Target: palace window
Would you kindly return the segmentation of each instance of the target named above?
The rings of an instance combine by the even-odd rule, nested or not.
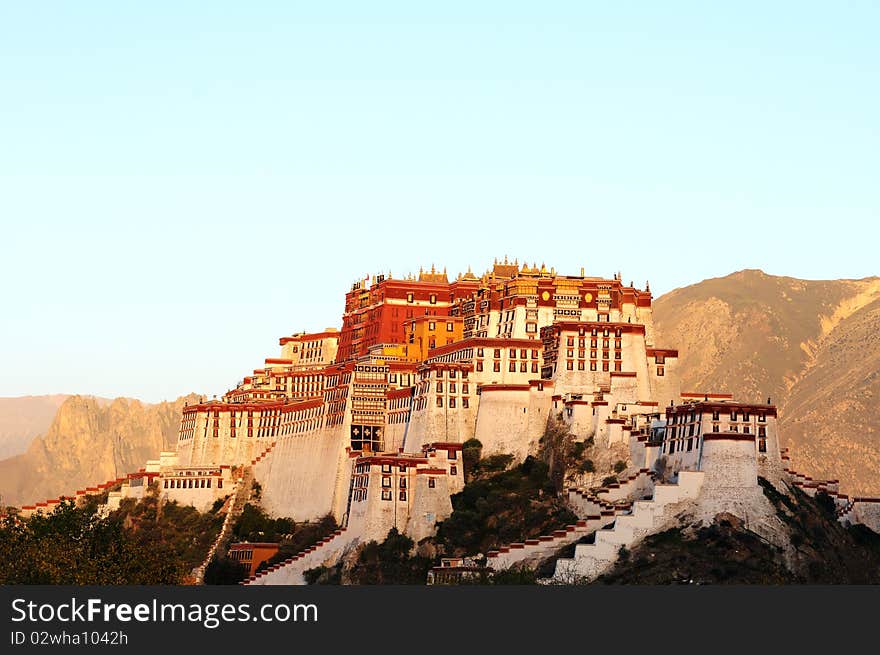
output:
[[[665,374],[664,367],[662,366],[658,366],[656,371],[656,375],[659,376],[664,376]]]
[[[431,294],[430,297],[430,304],[436,304],[437,300],[436,294]]]
[[[429,321],[428,325],[428,329],[432,331],[436,329],[436,323],[432,321]]]
[[[602,367],[603,372],[608,372],[609,370],[609,362],[607,361],[603,361],[603,369]]]
[[[717,421],[720,419],[720,415],[718,411],[717,410],[712,412],[712,419],[713,421]]]
[[[521,362],[520,363],[520,372],[527,372],[528,367],[527,362],[523,361]]]
[[[450,468],[450,474],[453,475],[457,475],[457,466],[455,465],[451,465]]]
[[[383,475],[382,478],[381,486],[383,487],[390,488],[391,486],[391,476],[389,475]]]
[[[590,370],[592,371],[596,371],[597,369],[597,362],[595,361],[591,361],[590,364]]]
[[[538,357],[538,350],[534,349],[531,352],[531,358],[533,359],[537,359]]]
[[[718,423],[713,423],[712,430],[712,432],[717,433],[720,431],[720,427]]]
[[[439,407],[443,407],[443,397],[441,396],[437,396],[436,401],[436,406]]]
[[[436,392],[438,393],[442,393],[443,391],[443,382],[439,380],[436,384]]]
[[[514,359],[516,358],[516,349],[510,349],[509,352],[509,358]]]
[[[766,420],[766,414],[764,413],[760,413],[758,416],[758,421],[761,422],[765,422]]]
[[[538,373],[539,371],[537,362],[532,362],[531,368],[531,372],[534,373]]]
[[[399,500],[402,501],[406,501],[407,499],[407,493],[405,490],[401,490],[399,494]]]
[[[389,464],[383,464],[381,468],[381,472],[384,473],[390,473],[391,471],[391,465]]]
[[[501,368],[500,362],[499,361],[495,361],[493,365],[493,371],[496,372],[500,372]]]
[[[578,363],[578,370],[582,371],[585,370],[585,364],[584,360],[579,360]]]
[[[573,360],[569,359],[568,361],[567,359],[567,367],[566,365],[567,370],[574,370]]]
[[[455,408],[456,406],[456,398],[454,397],[450,397],[449,400],[449,407],[451,408]]]
[[[404,490],[407,486],[407,478],[403,477],[399,479],[399,487]]]
[[[483,370],[483,363],[481,360],[476,362],[476,371],[478,372],[482,372]]]
[[[484,355],[484,353],[483,348],[477,348],[477,356],[479,357],[483,357]]]
[[[758,448],[759,452],[766,453],[767,451],[766,443],[766,439],[764,438],[759,438]]]
[[[759,426],[758,431],[758,436],[764,438],[762,437],[766,437],[766,428],[763,426]]]
[[[499,349],[494,349],[494,358],[496,359],[500,359],[501,355],[501,350]]]
[[[413,303],[414,301],[414,294],[410,292],[410,293],[407,294],[407,303]]]
[[[748,434],[750,433],[750,427],[747,425],[743,427],[743,433]]]
[[[433,478],[429,478],[428,481],[428,488],[435,488],[435,479]]]
[[[448,332],[452,332],[453,330],[453,323],[451,322],[447,322],[446,325],[446,329]]]
[[[572,337],[568,337],[567,342],[567,346],[572,347],[574,346],[574,338]]]
[[[381,497],[383,501],[390,501],[392,498],[392,493],[390,489],[383,489],[381,493]]]

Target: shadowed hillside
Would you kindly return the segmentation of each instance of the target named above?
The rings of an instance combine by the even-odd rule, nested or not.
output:
[[[199,397],[192,395],[174,401],[148,405],[132,399],[119,398],[109,402],[89,397],[73,396],[64,401],[46,433],[33,440],[26,453],[0,461],[0,493],[4,505],[17,505],[33,503],[63,494],[70,494],[85,486],[100,483],[142,467],[147,459],[156,458],[161,450],[174,449],[177,438],[180,414],[185,401],[193,402]]]
[[[880,394],[880,341],[876,337],[880,322],[880,279],[814,281],[772,276],[756,270],[746,270],[672,291],[655,302],[655,323],[658,343],[675,344],[680,350],[683,391],[727,391],[744,400],[765,400],[769,396],[780,408],[783,445],[791,445],[795,469],[819,477],[839,478],[846,493],[880,494],[880,415],[877,411]]]

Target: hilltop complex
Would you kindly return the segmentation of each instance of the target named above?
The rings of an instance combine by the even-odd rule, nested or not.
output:
[[[384,537],[392,527],[419,541],[453,512],[450,497],[464,487],[462,443],[477,438],[485,454],[511,454],[520,459],[536,452],[547,427],[560,427],[576,438],[622,454],[628,466],[617,484],[568,490],[568,503],[581,520],[566,530],[487,553],[489,565],[496,569],[537,560],[593,531],[595,542],[576,546],[574,558],[558,560],[554,580],[593,579],[614,561],[619,550],[685,514],[708,520],[725,511],[743,518],[754,532],[784,546],[786,530],[761,492],[759,476],[780,489],[796,484],[812,493],[821,488],[836,499],[841,520],[880,524],[880,504],[874,499],[852,499],[840,494],[834,481],[819,482],[793,473],[778,445],[776,406],[680,388],[677,350],[654,340],[651,289],[624,284],[618,274],[609,279],[568,274],[503,260],[479,277],[469,271],[453,280],[433,268],[402,279],[383,274],[354,283],[346,295],[342,327],[281,337],[280,351],[221,398],[184,408],[176,453],[166,453],[129,479],[110,499],[142,493],[145,482],[156,481],[162,495],[203,509],[257,480],[266,512],[303,521],[332,513],[342,529],[306,552],[248,580],[260,584],[302,583],[304,570],[334,560],[355,544]]]

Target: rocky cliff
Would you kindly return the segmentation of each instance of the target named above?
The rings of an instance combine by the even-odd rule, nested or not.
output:
[[[34,438],[46,432],[50,425],[59,407],[70,396],[60,394],[54,395],[31,396],[0,398],[0,460],[25,452]]]
[[[199,396],[191,395],[169,402],[146,404],[122,397],[106,403],[92,397],[70,396],[59,408],[47,432],[33,441],[25,453],[0,462],[0,492],[3,504],[21,505],[40,501],[114,478],[142,467],[147,459],[156,458],[160,451],[175,448],[181,409],[185,402],[195,402]]]
[[[817,477],[839,478],[845,493],[880,495],[880,340],[876,339],[880,325],[880,279],[816,281],[772,276],[756,270],[746,270],[672,291],[655,301],[655,320],[658,343],[671,344],[680,349],[683,391],[727,391],[744,400],[763,401],[769,397],[780,407],[782,445],[792,446],[795,469]]]

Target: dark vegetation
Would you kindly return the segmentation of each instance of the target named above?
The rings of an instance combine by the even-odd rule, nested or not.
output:
[[[781,494],[766,481],[760,479],[764,493],[777,509],[777,514],[789,527],[795,554],[792,569],[786,567],[782,550],[746,528],[738,518],[730,515],[719,516],[714,524],[693,529],[675,528],[648,537],[598,581],[613,584],[880,584],[880,536],[864,526],[843,526],[836,521],[833,499],[821,493],[812,499],[795,487],[792,497]]]
[[[247,503],[232,528],[232,541],[269,542],[281,543],[278,552],[259,566],[256,570],[259,572],[296,554],[334,532],[339,526],[330,514],[316,521],[296,522],[289,517],[273,518],[268,516],[259,506]],[[237,584],[248,576],[248,568],[226,557],[224,553],[218,553],[206,567],[204,579],[206,584]]]
[[[411,554],[414,544],[412,539],[392,528],[382,543],[374,541],[369,542],[361,549],[356,563],[350,573],[350,583],[364,585],[391,584],[411,584],[422,585],[426,583],[427,573],[433,562],[432,558]]]
[[[484,554],[489,550],[508,543],[545,534],[576,521],[576,517],[559,498],[547,463],[530,456],[522,463],[509,468],[512,457],[500,462],[499,455],[480,460],[475,475],[462,491],[452,497],[453,514],[439,525],[435,541],[443,553],[453,556]]]
[[[549,423],[543,435],[539,441],[539,449],[538,458],[547,464],[549,477],[556,491],[562,491],[565,486],[565,477],[567,472],[574,470],[579,470],[590,473],[595,471],[595,464],[588,456],[595,442],[592,437],[582,441],[576,441],[565,425],[557,421]]]
[[[19,520],[8,517],[0,527],[0,557],[4,563],[0,575],[0,584],[181,584],[190,572],[205,556],[222,523],[222,518],[212,514],[201,514],[192,508],[170,503],[160,504],[153,489],[141,502],[124,501],[119,510],[104,518],[97,516],[97,499],[91,499],[78,508],[71,501],[60,504],[52,513]]]

